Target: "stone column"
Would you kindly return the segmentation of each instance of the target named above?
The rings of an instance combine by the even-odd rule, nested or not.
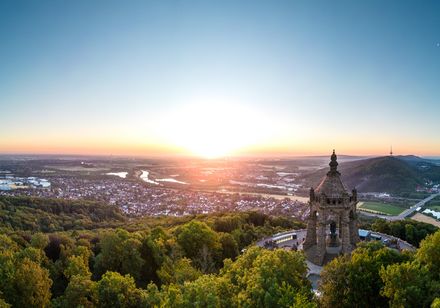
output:
[[[347,211],[345,211],[342,215],[342,252],[343,254],[347,254],[351,252],[350,230],[349,221],[349,216]]]
[[[317,235],[316,258],[316,263],[320,265],[323,264],[326,252],[326,227],[325,222],[321,221],[318,222]]]
[[[356,212],[354,210],[353,212],[353,216],[350,216],[350,224],[349,222],[350,230],[351,244],[354,245],[360,241],[358,230],[358,228],[356,216]]]
[[[338,227],[339,233],[338,231],[339,238],[342,238],[342,219],[340,215],[338,218]]]
[[[312,208],[311,211],[307,225],[307,230],[306,239],[303,245],[303,249],[307,249],[315,245],[316,245],[316,228],[317,220],[316,213]]]

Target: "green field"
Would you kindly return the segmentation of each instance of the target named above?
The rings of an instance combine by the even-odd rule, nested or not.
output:
[[[426,203],[426,208],[437,211],[440,211],[440,196],[439,196]]]
[[[439,211],[440,213],[440,205],[436,204],[437,205],[429,205],[426,207],[432,210]]]
[[[380,214],[391,215],[397,215],[404,211],[405,207],[393,204],[370,201],[366,201],[362,202],[362,201],[358,203],[358,208],[362,210],[363,209],[373,211]]]

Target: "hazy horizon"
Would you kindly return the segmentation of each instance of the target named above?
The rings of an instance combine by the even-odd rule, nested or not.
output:
[[[217,157],[205,157],[198,155],[169,154],[145,155],[101,154],[83,154],[61,153],[0,153],[0,158],[9,157],[56,158],[75,159],[144,159],[160,160],[161,159],[167,160],[180,159],[194,159],[210,161],[232,160],[263,159],[271,160],[308,159],[320,158],[327,159],[330,157],[331,153],[317,154],[306,154],[300,155],[278,154],[280,155],[273,154],[261,155],[263,154],[245,155],[228,155]],[[364,154],[354,155],[342,153],[336,153],[340,160],[349,159],[365,159],[391,156],[389,154],[377,155]],[[392,156],[397,157],[401,157],[414,155],[414,156],[426,159],[440,160],[440,156],[429,156],[409,154],[398,154]]]
[[[388,154],[391,144],[396,155],[440,156],[439,130],[440,96],[440,3],[435,1],[418,2],[382,1],[351,2],[303,1],[132,1],[125,3],[118,1],[5,1],[0,3],[0,107],[0,153],[89,155],[222,157],[327,155],[333,149],[346,155],[379,156]]]

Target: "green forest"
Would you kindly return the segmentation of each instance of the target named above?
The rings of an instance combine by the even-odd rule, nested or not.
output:
[[[400,235],[419,247],[416,252],[399,253],[376,242],[363,243],[349,256],[338,257],[324,267],[317,295],[312,290],[307,275],[307,267],[302,252],[281,249],[269,250],[256,247],[255,242],[263,237],[285,230],[306,227],[303,223],[290,218],[268,216],[257,212],[229,213],[179,217],[154,217],[134,218],[125,216],[119,209],[95,202],[72,201],[18,197],[0,197],[0,307],[390,307],[440,307],[440,232],[428,225],[420,223],[375,221],[365,225],[381,232]]]

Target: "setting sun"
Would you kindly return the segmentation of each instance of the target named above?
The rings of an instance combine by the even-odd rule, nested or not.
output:
[[[237,151],[246,147],[251,146],[266,139],[272,133],[267,127],[263,130],[261,124],[264,118],[254,111],[237,104],[233,105],[231,104],[217,103],[215,104],[195,104],[186,106],[167,116],[166,124],[160,124],[156,127],[168,142],[175,144],[183,149],[190,154],[206,158],[218,158],[234,154]]]

